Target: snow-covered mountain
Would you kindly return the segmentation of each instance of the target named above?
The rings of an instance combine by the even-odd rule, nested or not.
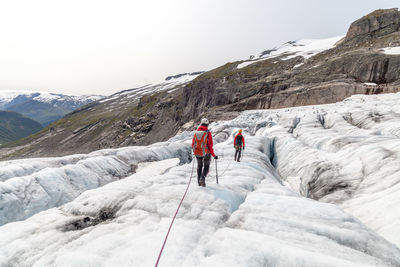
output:
[[[96,101],[105,96],[97,95],[91,95],[73,96],[61,94],[53,93],[38,91],[16,91],[0,90],[0,108],[5,110],[8,106],[17,104],[22,103],[27,100],[33,100],[45,103],[49,103],[49,104],[57,102],[61,105],[66,102],[72,101],[77,104],[81,102],[90,101]]]
[[[68,95],[44,92],[24,91],[14,91],[0,90],[0,110],[13,111],[17,112],[27,117],[39,122],[44,126],[60,118],[66,114],[80,107],[97,100],[104,98],[104,96],[98,95],[68,96]]]
[[[0,212],[3,225],[0,229],[0,266],[154,266],[171,221],[188,184],[192,181],[173,226],[160,261],[161,266],[400,266],[400,145],[399,141],[400,129],[400,93],[374,96],[356,95],[336,104],[267,110],[246,111],[233,120],[213,122],[209,127],[214,136],[216,154],[220,157],[218,161],[219,184],[215,183],[216,166],[213,160],[206,188],[197,186],[193,162],[189,161],[192,132],[184,132],[163,143],[154,144],[147,147],[127,147],[59,158],[31,159],[0,162]],[[241,163],[233,161],[233,137],[239,128],[244,129],[246,145]]]

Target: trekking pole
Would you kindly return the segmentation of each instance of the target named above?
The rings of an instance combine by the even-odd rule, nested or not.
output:
[[[241,160],[243,160],[244,154],[244,149],[242,149],[241,158]]]
[[[217,159],[215,159],[216,173],[216,181],[218,185],[218,177],[217,164]]]

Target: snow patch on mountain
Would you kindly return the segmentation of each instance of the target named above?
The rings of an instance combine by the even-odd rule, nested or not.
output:
[[[301,56],[307,59],[317,54],[329,49],[333,48],[337,42],[345,36],[338,36],[334,37],[325,39],[306,39],[295,41],[291,41],[270,50],[265,51],[256,58],[238,64],[237,68],[240,69],[260,61],[280,56],[282,60],[287,60],[299,56]]]
[[[386,47],[388,48],[384,48],[383,50],[385,54],[392,55],[400,55],[400,47]]]

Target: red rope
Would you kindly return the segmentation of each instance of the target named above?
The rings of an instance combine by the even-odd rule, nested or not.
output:
[[[163,252],[163,250],[165,246],[171,229],[175,219],[177,215],[183,201],[187,193],[192,179],[194,166],[194,158],[193,161],[192,170],[191,174],[190,179],[185,192],[181,200],[173,218],[169,227],[168,231],[166,235],[161,249],[156,263],[155,266],[156,267],[158,266],[161,256]]]

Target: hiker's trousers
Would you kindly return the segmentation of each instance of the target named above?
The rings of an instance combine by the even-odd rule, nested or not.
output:
[[[242,147],[238,146],[235,146],[236,149],[234,159],[235,161],[239,161],[240,160]]]
[[[207,154],[203,157],[196,157],[198,165],[197,170],[198,180],[199,182],[200,178],[205,179],[209,171],[210,164],[211,160],[211,155],[209,154]]]

